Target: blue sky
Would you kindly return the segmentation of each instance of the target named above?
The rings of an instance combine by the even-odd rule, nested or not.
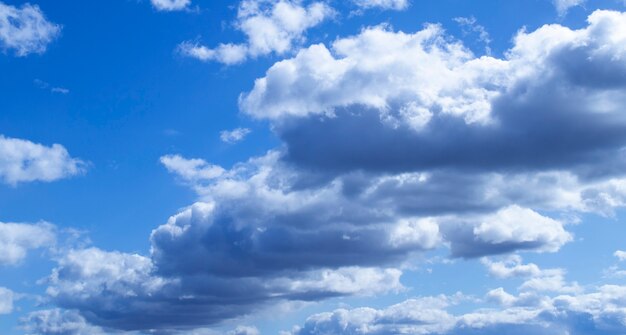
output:
[[[623,221],[626,216],[626,3],[620,0],[243,0],[239,1],[145,0],[71,2],[47,0],[29,2],[0,0],[0,334],[60,335],[101,334],[293,335],[332,334],[626,334],[626,258]]]

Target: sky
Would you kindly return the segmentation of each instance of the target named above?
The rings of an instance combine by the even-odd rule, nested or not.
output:
[[[403,335],[559,335],[626,334],[626,4],[623,0],[211,0],[30,1],[0,0],[0,335],[260,335]]]

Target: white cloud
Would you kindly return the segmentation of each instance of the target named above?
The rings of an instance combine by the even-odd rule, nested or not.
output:
[[[572,240],[572,236],[564,230],[562,223],[547,217],[542,216],[532,210],[513,205],[486,217],[475,227],[473,231],[476,237],[483,241],[496,244],[507,243],[538,243],[543,244],[539,251],[557,251],[564,244]]]
[[[249,133],[250,135],[251,130],[247,128],[235,128],[237,129],[229,130],[225,130],[220,132],[220,138],[222,142],[229,143],[236,143],[242,141]]]
[[[409,7],[409,0],[352,0],[354,4],[361,8],[365,9],[378,8],[388,10],[403,10]]]
[[[160,158],[161,163],[166,167],[169,172],[174,173],[181,177],[184,180],[190,182],[199,182],[212,180],[222,176],[226,171],[222,168],[216,165],[212,165],[201,159],[186,159],[178,155],[167,155]]]
[[[22,182],[43,181],[48,182],[77,175],[83,173],[86,165],[83,161],[71,157],[66,149],[62,146],[58,144],[54,144],[50,147],[24,140],[13,138],[8,138],[0,135],[0,180],[11,185],[15,185]]]
[[[626,261],[626,252],[624,251],[619,250],[615,252],[614,255],[616,257],[620,260],[618,261]]]
[[[24,329],[28,334],[47,335],[103,335],[107,334],[101,328],[90,325],[77,311],[72,310],[51,309],[47,310],[41,310],[29,313],[27,316],[20,319]]]
[[[12,312],[13,310],[13,303],[15,296],[15,294],[10,290],[6,288],[2,287],[0,287],[0,315],[4,314],[8,314]]]
[[[453,19],[456,22],[462,27],[463,33],[467,35],[472,33],[478,35],[478,41],[485,44],[485,51],[487,55],[491,55],[491,47],[490,49],[491,38],[488,32],[485,27],[477,23],[476,17],[458,17]]]
[[[522,260],[520,256],[514,255],[500,262],[494,262],[486,258],[482,259],[481,261],[488,269],[490,275],[500,278],[521,277],[529,277],[538,276],[541,272],[540,268],[535,264],[522,264]]]
[[[473,59],[472,54],[459,43],[448,43],[444,40],[443,29],[436,25],[431,25],[416,34],[394,33],[381,26],[366,29],[357,36],[339,39],[334,42],[331,50],[320,44],[301,50],[295,58],[280,61],[270,68],[264,78],[257,79],[253,90],[241,98],[241,109],[249,115],[276,120],[289,116],[304,117],[317,114],[332,114],[335,108],[346,108],[356,104],[380,110],[381,118],[393,127],[408,123],[423,108],[433,113],[438,110],[465,118],[469,122],[487,122],[491,110],[490,100],[497,95],[503,78],[497,73],[507,64],[499,60],[489,58]],[[404,114],[396,115],[392,112],[393,108],[409,107]]]
[[[229,332],[225,335],[260,335],[260,333],[258,329],[254,327],[244,326],[238,326],[237,328],[232,331]]]
[[[59,25],[49,22],[45,17],[43,13],[37,5],[26,4],[19,8],[0,2],[0,48],[7,50],[13,50],[17,56],[25,56],[32,53],[44,53],[51,42],[59,35],[61,28]]]
[[[413,34],[391,31],[386,27],[371,27],[352,37],[337,39],[329,49],[321,43],[302,50],[294,57],[275,63],[239,101],[242,112],[257,118],[270,119],[287,147],[288,160],[311,168],[340,171],[365,169],[407,172],[450,167],[495,170],[511,167],[521,170],[533,167],[544,170],[570,168],[597,160],[599,154],[606,160],[607,169],[622,163],[621,145],[626,123],[619,115],[625,100],[623,74],[626,68],[618,59],[626,56],[624,35],[613,33],[626,27],[626,14],[609,11],[595,11],[589,18],[587,27],[577,30],[557,25],[546,25],[533,32],[519,32],[514,41],[514,46],[501,58],[485,56],[477,58],[458,41],[451,41],[439,26],[433,25]],[[555,138],[554,129],[536,122],[550,116],[550,125],[559,124],[559,136]],[[598,141],[582,141],[579,124],[587,125],[582,130]],[[346,136],[357,129],[375,140]]]
[[[162,157],[163,164],[197,191],[198,202],[182,210],[152,232],[150,257],[93,250],[61,259],[49,282],[50,299],[60,307],[76,311],[98,326],[124,330],[204,327],[254,312],[257,308],[271,304],[402,290],[401,271],[415,255],[436,248],[449,248],[453,257],[471,258],[527,251],[553,252],[572,239],[566,220],[549,217],[547,213],[596,211],[606,213],[626,203],[623,173],[626,122],[620,113],[626,100],[623,63],[611,60],[626,54],[621,35],[612,33],[626,24],[626,14],[599,11],[589,17],[589,26],[576,31],[556,24],[520,34],[504,58],[476,57],[460,43],[451,40],[435,25],[414,34],[396,33],[385,27],[368,28],[355,37],[338,39],[331,49],[317,44],[286,60],[276,63],[240,103],[246,113],[269,120],[285,145],[281,149],[225,169],[201,159],[189,159],[176,155]],[[570,329],[569,316],[581,312],[602,330],[620,302],[600,300],[605,309],[589,303],[577,310],[563,307],[563,301],[599,300],[574,283],[566,282],[564,269],[541,269],[516,257],[486,264],[497,278],[523,277],[517,296],[498,289],[488,292],[486,300],[505,306],[456,316],[447,310],[450,297],[416,298],[406,308],[345,310],[312,318],[301,330],[300,334],[331,333],[381,334],[400,333],[505,334],[514,323],[519,334],[533,334]]]
[[[515,277],[520,277],[526,279],[518,289],[522,292],[542,292],[546,291],[568,293],[582,291],[577,283],[567,283],[565,280],[565,270],[556,268],[554,269],[542,269],[534,263],[523,264],[520,256],[516,255],[512,255],[499,262],[492,261],[486,258],[482,259],[482,263],[487,267],[490,274],[491,275],[501,279]],[[513,301],[519,302],[520,298],[512,299],[503,293],[496,291],[493,292],[493,297],[509,303]]]
[[[49,90],[52,93],[65,94],[69,94],[70,90],[66,88],[53,86],[49,83],[39,79],[34,79],[34,84],[38,87],[45,90]]]
[[[561,17],[566,15],[569,10],[574,7],[583,5],[586,1],[587,0],[553,0],[554,5],[556,8],[557,12]]]
[[[468,334],[477,335],[522,334],[543,334],[547,335],[566,334],[623,334],[626,329],[624,321],[626,314],[626,287],[606,285],[596,288],[594,292],[553,296],[535,296],[533,301],[527,294],[516,297],[499,288],[491,291],[486,295],[496,301],[504,302],[500,308],[479,308],[464,314],[455,315],[448,311],[455,299],[441,296],[413,299],[382,309],[367,308],[339,309],[329,313],[322,313],[313,315],[307,319],[303,326],[295,328],[291,333],[297,335],[315,335],[330,334],[343,335],[368,334],[372,335],[395,334],[446,335]],[[526,299],[527,305],[515,304]],[[468,305],[462,309],[471,309]]]
[[[150,0],[152,4],[157,10],[162,11],[172,11],[183,10],[187,8],[191,4],[191,0]]]
[[[260,56],[275,53],[280,55],[291,51],[294,45],[304,41],[304,35],[307,30],[316,26],[329,17],[334,16],[334,10],[323,2],[314,2],[305,7],[300,1],[292,0],[243,0],[239,6],[235,26],[246,35],[247,42],[241,44],[225,43],[213,48],[206,47],[194,42],[184,42],[179,45],[179,51],[184,55],[206,61],[217,61],[229,65],[240,63],[250,57],[254,58]]]
[[[0,222],[0,265],[15,265],[25,258],[29,250],[53,246],[56,239],[54,226],[47,223],[32,224],[12,223],[4,223]]]

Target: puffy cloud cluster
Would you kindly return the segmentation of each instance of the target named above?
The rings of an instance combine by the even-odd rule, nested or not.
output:
[[[24,56],[34,53],[42,53],[46,51],[48,45],[60,34],[61,28],[59,25],[50,22],[45,18],[44,14],[38,6],[29,4],[25,4],[20,8],[0,2],[0,48],[7,50],[13,50],[17,56]]]
[[[496,295],[509,297],[509,301],[501,299],[503,306],[477,309],[466,314],[454,315],[448,309],[455,304],[453,297],[442,296],[413,299],[382,309],[365,308],[347,309],[340,309],[333,312],[317,314],[309,317],[302,327],[296,327],[291,333],[295,335],[352,334],[381,334],[462,335],[530,334],[556,335],[567,334],[623,334],[626,330],[626,286],[604,285],[589,293],[567,294],[553,296],[530,294],[521,294],[518,298],[500,289],[492,291],[487,295],[488,299]]]
[[[176,155],[161,157],[162,164],[196,190],[199,200],[152,231],[150,257],[91,249],[73,251],[61,259],[49,281],[48,296],[61,308],[78,311],[87,322],[110,329],[156,331],[200,327],[247,314],[266,304],[287,301],[316,301],[330,297],[374,294],[404,289],[399,279],[416,255],[438,248],[448,248],[453,257],[470,258],[521,252],[554,252],[574,238],[567,230],[568,220],[553,217],[547,213],[592,212],[608,215],[626,203],[625,153],[626,125],[622,107],[626,106],[626,37],[614,32],[626,30],[626,14],[599,10],[589,17],[589,26],[578,30],[551,24],[532,32],[520,32],[504,58],[476,57],[458,41],[451,40],[438,25],[430,25],[415,34],[395,32],[385,27],[366,28],[359,35],[336,40],[330,49],[320,44],[304,49],[293,58],[277,62],[239,102],[246,114],[269,120],[286,146],[227,169],[199,159],[189,159]],[[606,334],[623,332],[624,306],[619,287],[605,286],[587,294],[575,283],[566,283],[563,269],[543,269],[514,257],[501,261],[483,260],[494,277],[524,277],[517,296],[497,288],[486,297],[504,307],[455,316],[447,308],[456,303],[448,297],[417,299],[383,310],[366,309],[346,310],[314,316],[296,334],[487,334],[518,333],[547,334],[575,333],[582,327]],[[300,3],[281,1],[263,10],[265,3],[243,2],[238,11],[263,22],[281,7],[291,10]],[[247,50],[265,45],[251,36]],[[576,318],[590,323],[572,325]],[[272,45],[267,52],[282,52]]]
[[[53,225],[46,223],[33,224],[15,223],[4,223],[0,222],[0,266],[5,265],[14,265],[20,262],[26,257],[29,250],[53,246],[56,239],[55,229]]]
[[[307,30],[318,25],[336,12],[324,2],[313,2],[306,6],[300,0],[243,0],[239,5],[235,26],[246,35],[247,41],[242,44],[227,43],[211,48],[192,42],[183,42],[179,47],[180,52],[184,55],[206,61],[215,61],[230,65],[243,62],[250,57],[254,58],[260,56],[275,53],[280,55],[291,51],[295,44],[301,43]]]
[[[191,0],[150,0],[152,4],[157,10],[162,11],[174,11],[183,10],[187,8],[191,4]]]
[[[24,324],[24,329],[28,334],[47,335],[81,335],[85,334],[94,335],[105,335],[106,333],[99,327],[92,326],[76,311],[70,311],[58,309],[52,309],[37,311],[30,313],[20,321]]]
[[[168,223],[156,229],[152,235],[152,257],[104,251],[95,248],[71,251],[58,261],[58,265],[48,280],[48,295],[56,305],[69,310],[78,310],[89,323],[107,328],[127,330],[184,329],[205,326],[224,320],[244,315],[269,302],[295,301],[314,301],[329,297],[351,295],[369,295],[403,289],[400,280],[401,271],[394,268],[347,266],[356,255],[345,255],[343,260],[328,260],[311,248],[324,241],[324,234],[317,238],[312,232],[293,235],[289,242],[289,230],[277,228],[265,230],[242,226],[240,230],[226,222],[213,204],[198,203],[171,218]],[[346,246],[341,249],[327,251],[328,256],[339,256]],[[308,245],[299,246],[306,238],[314,238]],[[284,246],[276,245],[276,238],[284,238]]]
[[[589,26],[577,31],[558,25],[546,25],[533,32],[520,32],[504,60],[486,56],[477,58],[459,42],[450,41],[439,26],[432,25],[414,34],[391,31],[384,27],[367,28],[357,36],[335,40],[330,50],[322,43],[300,51],[296,57],[278,62],[268,70],[265,77],[257,79],[253,90],[241,97],[240,106],[247,115],[272,120],[287,147],[287,159],[299,165],[327,171],[363,170],[393,172],[439,169],[462,169],[468,171],[573,169],[601,161],[606,169],[623,165],[624,119],[621,112],[625,97],[622,89],[625,85],[624,36],[613,32],[624,30],[626,14],[608,11],[596,11],[589,18]],[[360,132],[369,136],[354,136]]]
[[[5,137],[0,134],[0,181],[13,185],[24,182],[41,181],[48,182],[77,175],[83,173],[86,165],[83,161],[71,157],[66,149],[62,145],[56,144],[50,146],[34,143],[27,140]]]

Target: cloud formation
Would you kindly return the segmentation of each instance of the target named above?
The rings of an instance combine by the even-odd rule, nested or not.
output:
[[[576,31],[560,25],[546,25],[533,32],[520,32],[504,58],[476,57],[462,43],[450,39],[439,25],[429,25],[415,34],[396,32],[384,26],[366,28],[357,36],[337,39],[330,49],[320,43],[301,50],[295,57],[275,63],[240,101],[241,111],[256,118],[269,120],[285,146],[226,169],[201,159],[170,155],[161,157],[162,164],[197,192],[198,200],[152,231],[149,256],[93,249],[72,250],[62,257],[47,282],[50,301],[59,307],[79,314],[87,322],[102,328],[132,331],[183,331],[246,315],[272,303],[320,300],[333,297],[378,294],[402,290],[401,275],[416,256],[440,248],[448,249],[452,257],[471,258],[526,252],[555,252],[573,240],[568,221],[553,214],[567,212],[609,214],[626,204],[626,178],[624,174],[626,121],[622,114],[626,99],[625,37],[611,32],[626,29],[626,14],[601,10],[590,15],[588,26]],[[564,269],[542,269],[515,256],[499,261],[482,259],[491,274],[498,278],[522,278],[518,296],[499,288],[489,292],[484,300],[501,306],[456,316],[449,310],[463,298],[443,296],[413,299],[387,309],[341,310],[312,317],[296,334],[499,334],[506,333],[559,334],[586,330],[610,334],[623,332],[623,286],[603,286],[588,294],[576,282],[566,282]],[[265,20],[279,5],[296,6],[283,1],[268,9],[239,7]],[[583,325],[571,323],[575,319],[589,321]]]
[[[0,315],[4,314],[8,314],[12,312],[13,310],[13,303],[15,295],[12,291],[6,288],[2,287],[0,287]]]
[[[577,6],[581,6],[585,4],[586,0],[553,0],[554,5],[556,8],[558,15],[562,17],[566,15],[570,9]]]
[[[454,315],[448,309],[456,304],[454,297],[441,296],[412,299],[384,309],[362,308],[336,310],[332,312],[313,315],[301,327],[297,327],[290,333],[295,335],[348,334],[368,334],[372,335],[395,334],[450,335],[540,334],[545,335],[576,334],[585,335],[601,334],[618,335],[626,331],[624,320],[626,316],[626,286],[605,285],[597,288],[593,292],[553,296],[536,295],[530,299],[526,298],[521,304],[477,309],[469,313]],[[504,295],[514,299],[519,299],[499,289],[489,293]]]
[[[44,14],[37,5],[25,4],[20,8],[0,2],[0,48],[4,50],[12,50],[18,56],[26,56],[33,53],[44,53],[51,42],[60,34],[61,26],[50,22],[46,19]]]
[[[355,5],[363,9],[369,9],[376,8],[388,10],[403,10],[409,7],[409,0],[352,0]]]
[[[30,224],[18,223],[4,223],[0,222],[0,266],[7,265],[14,265],[20,262],[26,257],[29,250],[37,249],[52,246],[56,240],[55,227],[47,223]]]
[[[105,335],[106,333],[99,327],[92,326],[76,311],[69,311],[58,309],[50,309],[37,311],[30,313],[25,317],[20,320],[23,325],[23,329],[30,334],[47,335],[82,335],[86,334],[93,335]]]
[[[222,142],[231,144],[234,143],[240,142],[240,141],[244,140],[247,135],[250,134],[251,130],[247,128],[235,128],[237,129],[229,130],[225,130],[220,132],[220,138]]]
[[[235,27],[246,35],[246,43],[236,44],[231,43],[221,44],[214,48],[210,48],[191,41],[184,42],[179,45],[179,51],[184,55],[204,61],[215,61],[229,65],[241,63],[247,59],[275,53],[281,55],[291,51],[295,45],[303,42],[305,38],[305,32],[309,29],[316,26],[328,18],[334,16],[335,11],[324,2],[312,2],[307,6],[296,0],[243,0],[239,5]]]
[[[183,10],[187,8],[191,4],[191,0],[150,0],[152,4],[157,10],[162,11],[174,11]]]
[[[287,147],[287,160],[308,168],[337,172],[363,170],[394,173],[440,169],[486,170],[491,171],[574,168],[593,162],[603,161],[606,167],[622,164],[625,124],[620,112],[626,98],[619,88],[626,84],[626,68],[620,59],[625,52],[623,38],[611,32],[623,30],[625,13],[597,11],[590,16],[587,28],[574,30],[558,25],[546,25],[533,32],[520,32],[503,60],[487,56],[476,58],[460,42],[450,41],[439,26],[431,25],[416,34],[389,31],[386,27],[367,28],[360,35],[336,40],[330,49],[320,43],[303,50],[293,58],[278,62],[267,71],[265,77],[257,79],[253,90],[241,97],[240,106],[245,113],[254,117],[271,120]],[[353,136],[363,132],[370,136]]]
[[[41,181],[48,182],[81,174],[85,171],[86,163],[77,158],[72,158],[64,147],[58,144],[47,146],[26,140],[6,137],[0,135],[0,180],[6,184],[14,185],[25,182]]]

